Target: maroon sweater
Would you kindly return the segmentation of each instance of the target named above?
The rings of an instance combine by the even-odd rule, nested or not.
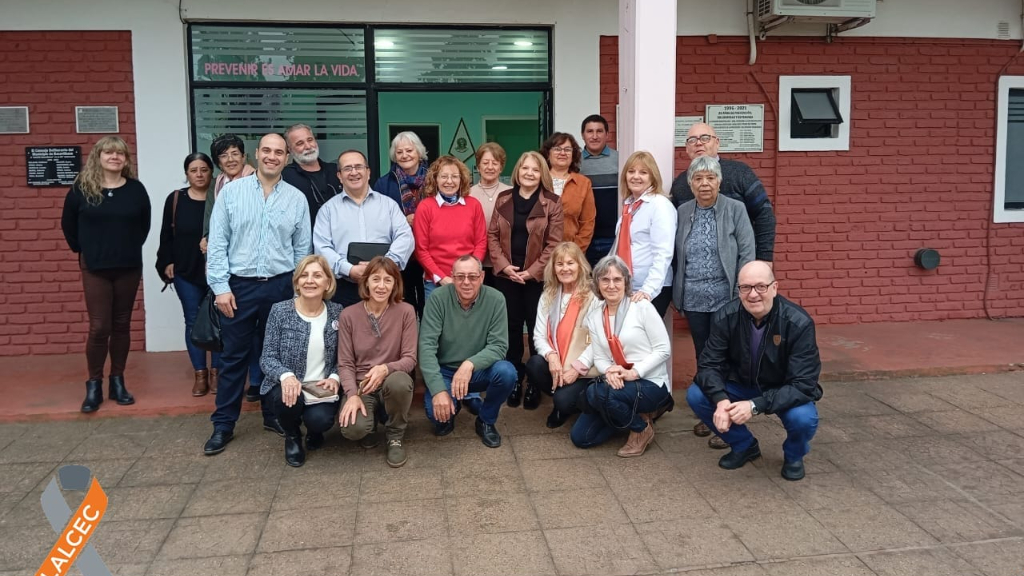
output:
[[[345,307],[339,316],[338,339],[338,373],[344,393],[349,397],[358,393],[358,383],[374,365],[385,364],[391,374],[396,371],[411,373],[416,365],[418,336],[415,310],[409,303],[391,304],[378,323],[382,334],[378,338],[372,327],[366,310],[362,303]]]

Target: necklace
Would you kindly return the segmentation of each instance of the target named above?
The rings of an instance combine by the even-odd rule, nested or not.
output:
[[[493,186],[489,187],[484,186],[481,181],[479,185],[481,189],[484,193],[487,198],[488,202],[493,202],[498,192],[497,191],[501,181],[497,181]]]

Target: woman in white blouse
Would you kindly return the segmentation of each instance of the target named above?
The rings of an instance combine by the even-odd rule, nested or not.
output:
[[[660,171],[654,158],[648,151],[638,151],[630,155],[623,166],[620,178],[620,190],[624,201],[620,218],[617,226],[616,241],[610,253],[619,256],[625,263],[632,276],[632,294],[629,299],[634,303],[644,300],[652,302],[659,316],[664,316],[670,302],[672,278],[671,269],[677,225],[676,212],[668,195],[664,189]]]
[[[587,408],[574,424],[570,436],[576,447],[586,448],[598,445],[608,440],[616,430],[630,430],[626,444],[617,452],[620,457],[641,456],[654,437],[653,419],[656,413],[668,407],[672,402],[668,372],[671,344],[661,316],[647,299],[632,300],[631,274],[623,261],[613,254],[601,259],[594,270],[594,290],[601,303],[588,316],[585,324],[591,335],[591,344],[584,356],[574,362],[572,367],[581,374],[588,370],[590,361],[601,375],[586,391]]]
[[[591,378],[581,377],[574,369],[563,375],[565,369],[584,352],[589,342],[588,332],[583,323],[588,314],[597,306],[598,302],[591,291],[590,267],[582,250],[575,242],[561,242],[554,248],[544,270],[544,290],[538,307],[533,339],[537,353],[526,362],[528,384],[524,402],[524,408],[536,408],[539,403],[539,390],[553,397],[554,408],[547,419],[547,428],[559,428],[571,415],[580,411],[579,406]]]

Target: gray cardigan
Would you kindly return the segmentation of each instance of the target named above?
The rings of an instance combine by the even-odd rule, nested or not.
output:
[[[731,294],[735,298],[737,274],[741,267],[755,258],[755,241],[752,227],[743,203],[719,194],[714,207],[717,232],[717,243],[718,251],[730,288]],[[676,261],[673,285],[673,302],[677,310],[682,313],[685,288],[684,284],[686,261],[686,242],[691,232],[696,210],[696,200],[691,200],[678,207],[678,221],[676,239]]]
[[[300,380],[305,375],[308,346],[310,335],[310,323],[302,319],[295,310],[294,299],[289,299],[273,305],[267,321],[263,350],[260,365],[265,375],[260,391],[261,395],[266,394],[275,386],[280,385],[280,377],[287,372],[293,372]],[[324,333],[325,373],[322,378],[326,377],[337,370],[338,335],[338,319],[343,306],[327,300],[327,320]]]

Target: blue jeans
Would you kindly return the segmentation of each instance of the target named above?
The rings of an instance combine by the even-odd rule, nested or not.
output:
[[[517,381],[517,373],[515,367],[507,361],[501,360],[486,369],[473,371],[469,385],[469,391],[478,393],[487,391],[478,417],[484,422],[491,425],[495,424],[501,406],[508,397]],[[424,395],[425,412],[429,420],[436,426],[439,422],[434,418],[431,391],[427,388]],[[442,366],[440,371],[447,390],[451,394],[452,379],[456,370]]]
[[[609,254],[610,250],[614,243],[615,239],[614,237],[604,238],[598,238],[594,237],[591,241],[586,252],[586,257],[591,266],[594,267],[600,259]]]
[[[622,389],[613,389],[604,378],[596,378],[586,390],[586,403],[590,407],[581,414],[571,429],[570,438],[574,445],[580,448],[589,448],[603,443],[609,439],[616,430],[628,429],[632,431],[640,432],[647,428],[647,423],[639,414],[653,412],[668,402],[671,397],[667,386],[660,386],[646,379],[625,382]]]
[[[187,352],[194,370],[199,371],[210,367],[220,370],[220,353],[211,352],[211,364],[207,365],[206,351],[194,346],[191,341],[191,334],[198,315],[198,310],[202,300],[206,293],[206,287],[193,284],[176,275],[173,279],[173,286],[182,306],[185,324],[185,339]]]
[[[216,397],[216,408],[211,417],[215,430],[232,431],[241,411],[242,400],[245,390],[245,373],[248,368],[251,383],[253,374],[251,367],[253,361],[258,362],[262,352],[266,323],[273,304],[291,298],[294,293],[291,282],[291,273],[285,273],[264,281],[232,276],[229,282],[237,307],[232,318],[221,315],[223,350],[221,357],[222,364]],[[263,397],[261,403],[264,420],[273,420],[276,415],[270,403]]]
[[[433,282],[424,280],[423,283],[423,301],[424,303],[430,296],[432,292],[440,286],[440,285]],[[481,397],[480,393],[476,392],[470,392],[462,399],[465,400],[480,399]],[[428,415],[431,413],[428,408]]]
[[[783,444],[785,462],[794,462],[802,459],[810,451],[810,442],[816,432],[818,425],[818,415],[815,403],[809,402],[777,413],[787,432],[787,438]],[[711,430],[715,431],[734,451],[742,451],[751,447],[756,440],[746,425],[731,425],[728,432],[721,433],[714,425],[713,418],[716,407],[695,382],[687,390],[687,401],[694,412]],[[757,387],[743,386],[733,382],[726,382],[726,391],[730,401],[747,400],[763,395]]]

